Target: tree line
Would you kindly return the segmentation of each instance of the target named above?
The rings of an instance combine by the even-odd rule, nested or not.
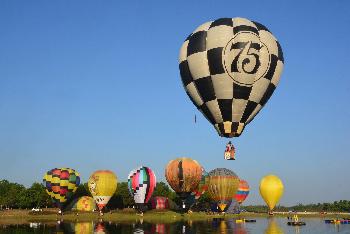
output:
[[[45,187],[40,183],[34,183],[28,188],[20,184],[16,183],[12,183],[6,180],[0,180],[0,209],[4,209],[8,208],[15,209],[30,209],[38,207],[43,208],[50,208],[54,207],[50,197],[46,192]],[[120,182],[117,186],[117,191],[112,197],[108,204],[108,209],[120,209],[134,206],[134,199],[130,196],[128,188],[127,182]],[[176,194],[176,193],[171,190],[168,185],[163,182],[157,182],[155,190],[152,196],[162,196],[167,197],[173,201],[178,201],[179,199]],[[79,185],[76,191],[70,200],[66,204],[67,206],[71,205],[69,203],[83,196],[91,196],[88,187],[87,183]]]
[[[6,180],[0,180],[0,209],[10,208],[13,209],[30,209],[38,207],[43,208],[51,208],[53,205],[49,196],[46,192],[44,186],[40,183],[33,183],[29,188],[17,183],[12,183]],[[330,203],[307,204],[307,205],[300,204],[288,207],[284,206],[276,206],[275,211],[287,212],[292,210],[301,212],[305,211],[322,212],[350,212],[350,201],[346,200],[341,200]],[[117,186],[117,191],[113,196],[108,204],[108,209],[122,209],[128,207],[132,207],[134,204],[133,198],[129,194],[127,182],[120,182]],[[166,197],[175,203],[180,205],[181,201],[174,191],[170,189],[166,183],[162,182],[157,182],[155,190],[152,196],[161,196]],[[90,192],[89,192],[87,183],[85,183],[80,185],[71,199],[67,202],[67,206],[72,201],[84,196],[91,196]],[[209,197],[208,193],[204,193],[197,203],[194,208],[199,210],[210,209],[210,204],[214,202]],[[267,209],[267,206],[259,205],[251,206],[242,206],[241,208],[251,212],[255,212],[266,213]]]
[[[327,203],[307,204],[305,205],[300,203],[300,204],[292,206],[286,207],[288,206],[276,206],[275,211],[284,212],[294,211],[299,212],[309,211],[310,212],[350,212],[350,201],[348,200],[341,200],[339,201],[335,201],[332,203]],[[242,206],[242,209],[244,209],[250,212],[262,213],[266,213],[267,209],[268,210],[267,206],[261,205],[251,205],[249,206]]]

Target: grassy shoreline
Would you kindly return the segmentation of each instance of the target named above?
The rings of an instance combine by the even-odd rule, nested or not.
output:
[[[171,223],[179,221],[201,221],[210,220],[214,218],[223,218],[227,219],[232,218],[244,218],[248,219],[261,218],[265,218],[272,217],[267,214],[257,213],[226,214],[207,214],[203,212],[194,212],[190,214],[183,214],[172,211],[156,211],[154,210],[146,212],[143,216],[138,215],[133,211],[113,211],[109,213],[105,213],[102,217],[96,212],[79,212],[77,216],[77,212],[67,212],[60,216],[55,213],[55,211],[46,211],[35,213],[33,213],[27,210],[11,210],[9,211],[0,211],[0,224],[25,224],[33,222],[40,222],[44,223],[57,222],[58,220],[62,220],[70,222],[80,222],[101,221],[122,222],[139,222],[140,220],[151,223]],[[299,213],[299,218],[316,218],[325,219],[346,218],[350,218],[350,214],[335,213],[329,214]],[[274,215],[274,217],[283,217],[285,218],[291,215],[287,213],[279,213]]]

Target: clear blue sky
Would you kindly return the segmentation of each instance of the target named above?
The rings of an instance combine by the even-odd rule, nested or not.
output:
[[[350,199],[349,174],[350,113],[349,46],[350,2],[345,0],[329,1],[160,1],[52,1],[33,1],[1,0],[0,8],[0,178],[28,185],[36,181],[41,181],[43,174],[51,168],[64,166],[74,168],[80,172],[84,183],[93,171],[100,169],[109,169],[115,172],[121,181],[125,181],[130,170],[141,164],[151,167],[159,179],[165,181],[164,168],[168,161],[178,156],[187,156],[196,159],[209,171],[217,167],[228,167],[251,184],[251,193],[246,204],[262,204],[258,189],[260,178],[269,173],[278,174],[285,184],[285,194],[280,203],[285,205]],[[194,107],[184,92],[178,70],[178,52],[183,41],[199,24],[221,17],[243,17],[260,22],[269,28],[279,40],[284,51],[285,67],[279,87],[265,107],[240,137],[234,140],[237,150],[237,160],[232,162],[223,160],[223,150],[227,140],[219,137],[214,129]],[[197,125],[192,121],[197,113]]]

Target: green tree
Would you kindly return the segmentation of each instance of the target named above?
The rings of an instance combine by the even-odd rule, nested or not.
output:
[[[117,190],[116,192],[112,197],[108,205],[109,208],[115,208],[122,209],[126,207],[131,207],[134,205],[134,201],[130,194],[129,193],[128,186],[127,182],[121,182],[117,184]]]
[[[24,186],[16,183],[9,183],[8,181],[4,180],[0,182],[0,188],[1,200],[0,198],[1,203],[1,207],[18,208],[19,208],[20,198],[20,196],[25,188]]]
[[[155,189],[152,196],[154,197],[155,196],[161,196],[170,198],[168,197],[171,195],[172,191],[169,187],[168,185],[163,182],[157,182],[156,185]]]

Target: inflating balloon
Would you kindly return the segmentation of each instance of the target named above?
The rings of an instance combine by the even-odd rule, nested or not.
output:
[[[59,208],[63,208],[64,204],[70,199],[77,189],[80,183],[80,177],[78,172],[73,169],[67,168],[54,168],[46,173],[43,178],[43,183],[46,189],[46,191],[52,199],[54,204]]]
[[[88,181],[88,186],[89,190],[93,197],[100,211],[104,208],[110,199],[116,191],[117,187],[117,178],[115,174],[111,171],[107,170],[101,170],[94,172],[90,177]]]
[[[247,181],[240,179],[238,189],[234,197],[236,201],[240,204],[244,203],[243,202],[247,197],[249,193],[249,185],[248,185]]]
[[[273,175],[267,175],[261,179],[260,184],[259,190],[262,197],[266,203],[269,208],[271,212],[275,206],[279,201],[283,194],[284,187],[282,181],[277,176]]]
[[[237,175],[232,171],[228,169],[224,168],[218,168],[209,172],[208,177],[208,190],[210,197],[218,203],[219,208],[220,208],[222,212],[230,202],[236,193],[238,188],[239,183],[239,179]]]
[[[170,161],[167,165],[165,171],[165,176],[167,181],[171,187],[179,196],[182,200],[184,202],[187,197],[197,188],[200,181],[202,177],[202,168],[200,164],[195,160],[188,158],[182,157],[184,158],[178,158]]]
[[[79,198],[74,205],[73,208],[74,209],[78,211],[92,211],[96,209],[96,205],[95,202],[93,198],[89,196],[83,196]]]
[[[282,50],[280,44],[268,29],[259,23],[242,18],[221,18],[201,25],[186,39],[181,48],[179,58],[179,67],[182,80],[186,92],[194,104],[215,128],[220,136],[227,137],[239,137],[246,126],[257,114],[267,102],[278,85],[284,62]]]
[[[150,168],[141,166],[141,167],[135,169],[131,171],[128,177],[128,186],[130,194],[133,196],[136,205],[139,211],[143,212],[144,208],[144,204],[148,202],[152,195],[156,185],[156,177],[152,170]]]
[[[169,209],[169,199],[166,197],[158,196],[156,196],[152,198],[150,204],[151,202],[151,208],[154,209],[161,210],[165,209]]]

